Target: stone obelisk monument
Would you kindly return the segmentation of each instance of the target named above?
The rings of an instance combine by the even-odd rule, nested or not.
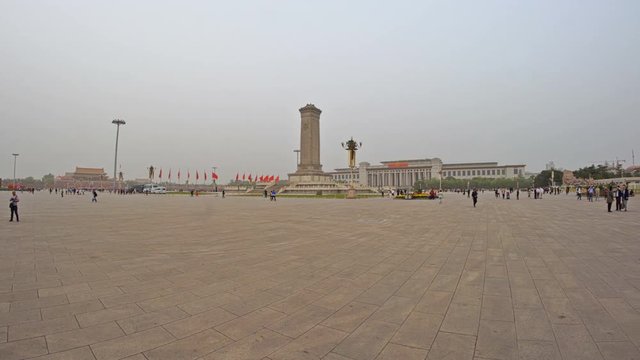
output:
[[[293,183],[317,183],[332,182],[331,176],[324,173],[320,161],[320,132],[319,123],[321,111],[312,104],[308,104],[300,109],[301,118],[300,155],[299,163],[295,173],[289,174],[289,180]]]

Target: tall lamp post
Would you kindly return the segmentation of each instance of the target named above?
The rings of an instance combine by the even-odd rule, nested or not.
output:
[[[348,155],[350,172],[350,187],[347,194],[347,199],[356,199],[357,195],[353,182],[354,177],[353,175],[353,171],[356,165],[356,151],[362,147],[362,142],[358,143],[352,138],[346,142],[341,144],[344,149],[348,151]]]
[[[126,122],[120,119],[116,119],[111,122],[114,124],[116,124],[117,128],[116,137],[115,149],[114,170],[113,178],[114,178],[113,190],[115,191],[116,190],[117,182],[117,173],[116,175],[117,167],[118,143],[119,135],[119,129],[120,125],[124,125]]]
[[[13,188],[15,191],[16,187],[16,167],[17,157],[20,154],[16,153],[11,154],[14,156],[14,161],[13,178]]]
[[[299,159],[300,153],[300,149],[294,149],[293,152],[296,153],[296,168],[299,164]]]

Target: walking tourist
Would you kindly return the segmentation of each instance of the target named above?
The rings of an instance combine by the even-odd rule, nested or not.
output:
[[[611,212],[611,209],[614,197],[613,193],[613,189],[610,185],[608,189],[605,189],[605,193],[607,205],[608,212]]]
[[[97,202],[97,197],[98,195],[96,190],[94,189],[92,193],[93,194],[92,201],[93,202]]]
[[[11,213],[10,222],[14,221],[13,220],[14,215],[15,213],[16,221],[19,222],[18,207],[19,198],[14,190],[13,192],[12,192],[12,196],[10,199],[10,215]]]
[[[622,193],[619,185],[618,185],[615,191],[616,210],[617,211],[621,211],[622,204]]]
[[[276,201],[276,191],[274,190],[272,190],[270,194],[270,201]]]
[[[474,189],[472,193],[471,193],[473,201],[473,205],[475,209],[477,202],[478,198],[478,194],[476,189]]]
[[[627,206],[629,198],[629,191],[628,186],[627,184],[624,188],[622,198],[622,206],[625,212],[627,211]]]

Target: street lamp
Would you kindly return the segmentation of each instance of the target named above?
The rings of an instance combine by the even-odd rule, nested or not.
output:
[[[295,149],[292,151],[296,153],[296,168],[299,164],[299,161],[300,149]]]
[[[350,176],[350,187],[347,196],[348,199],[355,199],[357,196],[356,191],[354,187],[353,181],[354,177],[353,175],[353,171],[356,165],[356,151],[362,147],[362,142],[358,143],[352,138],[345,143],[341,143],[343,148],[348,151],[349,160]]]
[[[11,154],[14,156],[14,161],[13,178],[14,178],[13,183],[13,188],[15,191],[16,187],[16,165],[17,157],[20,154],[16,153]]]
[[[114,180],[113,188],[114,192],[116,190],[117,178],[117,173],[116,175],[117,167],[117,161],[118,147],[119,129],[120,125],[124,125],[126,122],[120,119],[116,119],[112,121],[112,123],[117,125],[116,141],[115,146],[114,172],[113,174]]]

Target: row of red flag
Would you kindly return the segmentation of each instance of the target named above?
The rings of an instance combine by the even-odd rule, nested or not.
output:
[[[274,182],[279,182],[280,180],[279,176],[269,175],[260,175],[262,176],[255,175],[255,177],[250,174],[249,174],[247,178],[246,173],[244,173],[241,178],[240,174],[238,173],[237,172],[235,180],[238,181],[241,179],[244,181],[248,180],[250,182],[271,182],[276,181]]]
[[[243,182],[247,180],[250,182],[280,182],[280,176],[270,175],[261,175],[261,176],[249,174],[248,177],[246,173],[242,174],[242,176],[237,172],[235,180],[239,182],[241,178]],[[212,181],[219,178],[216,172],[212,171],[210,176]],[[200,179],[200,174],[196,169],[195,177],[196,181]],[[163,174],[163,170],[159,169],[158,178],[162,179]],[[168,173],[167,179],[171,181],[172,171],[171,168]],[[181,171],[178,169],[177,176],[178,182],[181,178]],[[204,180],[207,181],[207,171],[203,171]],[[190,179],[190,171],[187,171],[187,179]]]
[[[211,174],[211,180],[217,180],[218,176],[216,172],[212,171]],[[162,180],[163,171],[164,170],[160,169],[158,174],[158,178]],[[196,169],[195,179],[199,181],[200,175],[200,174]],[[171,168],[168,173],[167,179],[171,181],[172,170],[171,172]],[[177,179],[180,180],[181,178],[181,172],[182,171],[178,170],[177,175]],[[206,182],[207,178],[207,172],[203,171],[204,179]],[[187,179],[190,179],[190,171],[187,171]]]

